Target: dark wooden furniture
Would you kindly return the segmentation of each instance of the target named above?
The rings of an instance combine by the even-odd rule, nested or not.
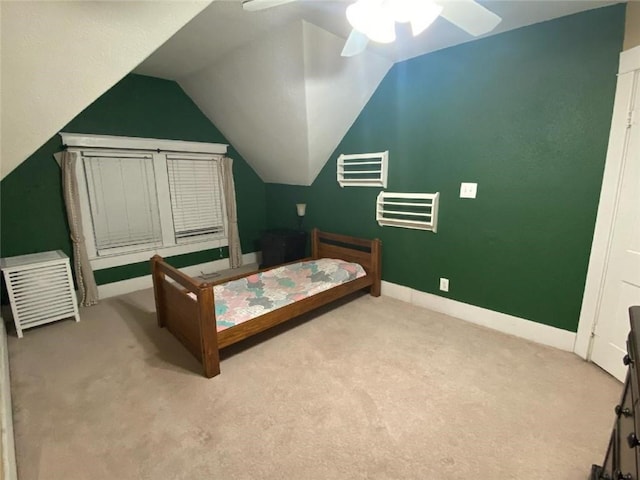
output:
[[[631,328],[627,343],[627,353],[623,359],[624,364],[629,366],[620,404],[615,407],[615,419],[612,433],[604,461],[602,466],[592,465],[590,480],[640,480],[639,472],[640,460],[640,411],[636,414],[636,409],[640,410],[640,383],[638,364],[640,360],[640,306],[634,306],[629,308]]]
[[[371,296],[379,296],[381,292],[381,243],[378,239],[370,240],[324,232],[314,229],[312,233],[312,256],[308,259],[333,258],[359,263],[365,270],[366,276],[356,279],[262,315],[217,333],[214,303],[213,283],[199,282],[169,265],[159,256],[154,256],[151,260],[152,273],[158,323],[160,327],[166,327],[194,356],[202,362],[205,376],[209,378],[220,374],[219,350],[269,328],[317,308],[361,289],[369,289]],[[243,278],[244,274],[218,283]],[[195,294],[196,302],[189,293]]]
[[[262,263],[259,268],[265,268],[299,260],[306,256],[307,233],[303,231],[282,229],[265,231],[261,239]]]

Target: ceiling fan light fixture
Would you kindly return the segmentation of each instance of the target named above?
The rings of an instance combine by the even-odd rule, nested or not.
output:
[[[423,0],[387,0],[387,7],[396,22],[403,23],[410,22],[415,13],[416,9],[420,8],[419,5]]]
[[[381,15],[372,19],[368,30],[366,33],[369,39],[375,42],[382,43],[390,43],[396,40],[395,25],[393,19]]]
[[[348,20],[354,29],[366,35],[371,40],[380,43],[391,43],[396,39],[394,19],[378,0],[358,0],[357,2],[347,7],[346,14]]]
[[[416,2],[414,11],[410,20],[412,34],[414,37],[418,35],[428,28],[438,17],[442,13],[443,7],[430,1],[424,0],[425,1]]]
[[[357,2],[348,6],[346,10],[346,15],[348,20],[352,27],[362,33],[366,33],[368,29],[369,19],[368,5],[362,0],[358,0]]]

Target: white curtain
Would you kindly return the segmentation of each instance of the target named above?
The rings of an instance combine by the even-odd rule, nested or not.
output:
[[[76,172],[78,155],[73,152],[63,151],[60,156],[62,173],[63,193],[70,231],[70,235],[73,245],[73,258],[76,281],[80,292],[80,303],[83,307],[97,304],[99,299],[97,287],[92,269],[89,260],[83,234]]]
[[[237,220],[236,201],[235,188],[232,169],[233,161],[230,157],[223,157],[220,163],[221,167],[223,190],[225,199],[228,223],[228,232],[229,254],[230,264],[231,268],[239,268],[242,264],[242,255]]]

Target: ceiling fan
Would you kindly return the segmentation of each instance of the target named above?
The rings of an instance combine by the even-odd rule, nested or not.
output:
[[[357,0],[346,8],[346,16],[353,28],[340,55],[347,57],[363,52],[370,40],[382,43],[389,43],[395,41],[395,23],[411,23],[412,34],[416,36],[426,29],[437,17],[441,16],[461,29],[474,36],[480,36],[493,30],[500,23],[501,18],[474,0],[456,0],[452,1],[430,0]],[[292,2],[297,0],[242,0],[243,10],[253,11],[265,9]]]
[[[242,0],[242,6],[244,10],[251,11],[256,11],[265,9],[270,8],[295,1],[297,0]]]

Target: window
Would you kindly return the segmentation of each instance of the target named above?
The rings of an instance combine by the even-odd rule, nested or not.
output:
[[[222,205],[222,194],[220,185],[219,170],[217,162],[204,158],[194,158],[172,155],[167,157],[167,163],[174,228],[176,239],[185,240],[202,235],[211,234],[219,234],[224,232],[224,219]]]
[[[152,155],[101,154],[101,152],[88,152],[83,155],[83,161],[97,254],[112,253],[119,251],[123,248],[149,245],[153,246],[162,245],[162,236]]]
[[[226,145],[163,140],[62,133],[63,142],[70,150],[78,153],[77,175],[84,234],[92,268],[99,269],[148,260],[154,253],[167,256],[227,246],[227,221],[220,173],[220,160],[226,151]]]

